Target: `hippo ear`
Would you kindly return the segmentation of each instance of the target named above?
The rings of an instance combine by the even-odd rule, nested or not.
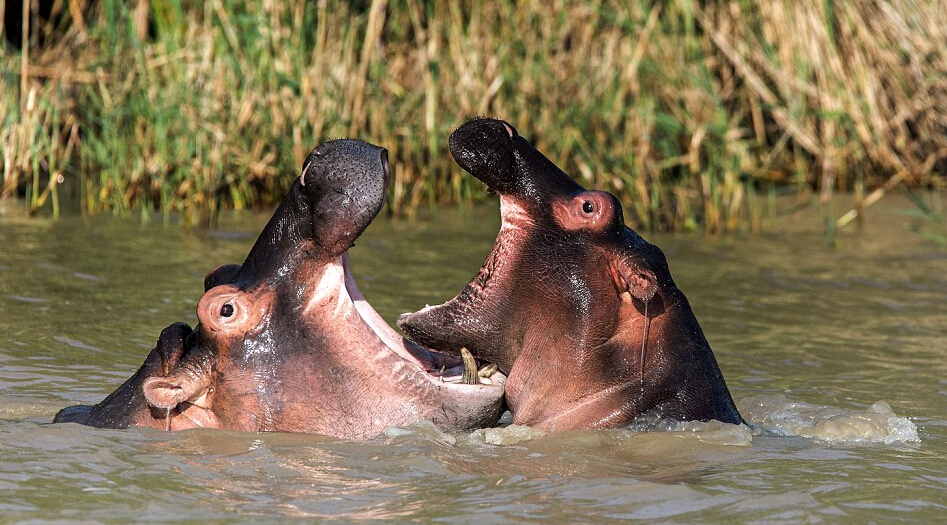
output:
[[[170,410],[184,402],[193,400],[200,397],[208,392],[211,382],[211,359],[210,352],[203,347],[197,347],[191,350],[180,363],[168,375],[148,377],[142,384],[142,389],[148,404],[156,408]]]
[[[207,273],[204,279],[204,288],[205,292],[217,286],[228,284],[232,284],[235,280],[238,273],[242,266],[239,264],[228,264],[226,265],[221,265]]]
[[[161,375],[167,375],[181,360],[185,351],[185,342],[188,336],[192,334],[192,329],[186,323],[180,322],[171,325],[164,329],[161,333],[154,351],[157,355],[160,365]]]
[[[179,376],[163,378],[149,378],[143,383],[142,388],[146,399],[149,405],[161,409],[173,409],[182,403],[194,398],[199,397],[206,388],[202,390],[193,387],[191,383],[182,382]]]
[[[634,263],[626,260],[622,260],[611,267],[613,277],[619,294],[627,292],[634,298],[644,302],[650,301],[657,292],[658,288],[656,276],[652,271],[641,267]]]

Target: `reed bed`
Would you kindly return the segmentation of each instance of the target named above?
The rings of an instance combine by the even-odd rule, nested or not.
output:
[[[331,137],[357,137],[388,147],[392,165],[391,210],[405,215],[430,204],[477,201],[485,196],[482,186],[451,163],[446,140],[451,130],[473,115],[503,117],[585,185],[612,190],[624,201],[627,222],[644,229],[699,229],[711,232],[760,228],[770,196],[785,190],[827,203],[838,190],[886,191],[898,184],[944,188],[947,169],[947,6],[937,1],[805,0],[514,2],[206,0],[200,3],[177,0],[56,2],[45,40],[34,30],[17,51],[9,42],[0,51],[3,196],[26,190],[34,209],[55,196],[56,180],[78,180],[85,212],[179,213],[193,221],[210,221],[220,209],[271,206],[291,182],[310,147]]]

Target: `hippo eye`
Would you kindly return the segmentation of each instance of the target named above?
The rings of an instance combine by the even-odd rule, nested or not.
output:
[[[221,307],[220,314],[223,317],[231,317],[234,313],[234,307],[230,303],[226,303]]]
[[[592,202],[588,201],[584,201],[582,207],[583,212],[587,214],[591,214],[594,210],[594,206]]]

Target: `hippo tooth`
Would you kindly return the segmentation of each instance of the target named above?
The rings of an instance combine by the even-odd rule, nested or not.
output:
[[[473,356],[467,348],[463,347],[460,350],[463,363],[463,373],[461,381],[462,384],[478,385],[480,382],[476,362]]]
[[[478,375],[481,378],[489,378],[493,376],[498,370],[498,365],[492,363],[484,366],[479,370]]]

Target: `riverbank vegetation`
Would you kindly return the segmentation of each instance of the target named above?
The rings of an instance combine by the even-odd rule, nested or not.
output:
[[[33,208],[57,201],[57,183],[64,180],[78,188],[84,212],[179,213],[193,221],[208,221],[221,209],[273,206],[291,182],[310,147],[329,138],[357,137],[389,148],[393,172],[390,202],[392,211],[409,215],[421,205],[476,201],[486,196],[480,184],[453,165],[446,147],[449,132],[472,115],[503,117],[587,187],[606,188],[621,196],[629,224],[643,229],[699,229],[711,232],[759,228],[771,197],[781,191],[799,192],[802,201],[827,203],[838,190],[854,191],[868,202],[897,185],[944,188],[947,169],[947,8],[939,1],[805,0],[514,2],[361,1],[179,0],[28,0],[24,17],[6,16],[0,36],[2,196],[21,194]],[[13,3],[0,0],[9,16]]]

